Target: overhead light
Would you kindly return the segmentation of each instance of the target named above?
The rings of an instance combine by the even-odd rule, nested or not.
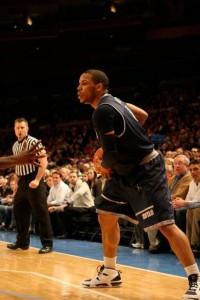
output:
[[[110,10],[112,13],[116,13],[117,12],[117,8],[116,8],[115,4],[112,3],[110,6]]]
[[[26,23],[28,26],[32,26],[33,25],[33,21],[31,17],[29,16],[27,16]]]

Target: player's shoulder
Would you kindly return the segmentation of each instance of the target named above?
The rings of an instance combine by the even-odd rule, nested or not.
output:
[[[104,103],[100,103],[99,105],[95,110],[95,114],[106,114],[114,111],[115,109],[113,105],[111,104],[113,103],[107,102],[102,102]]]
[[[104,105],[104,104],[100,106],[94,111],[93,118],[93,120],[99,121],[101,122],[105,122],[109,120],[107,119],[112,119],[114,118],[116,113],[114,108],[113,107],[109,105]]]

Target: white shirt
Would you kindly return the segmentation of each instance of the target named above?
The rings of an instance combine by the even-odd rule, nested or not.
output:
[[[185,201],[188,201],[193,202],[187,206],[189,207],[187,208],[191,208],[200,207],[200,181],[198,184],[193,181],[195,180],[192,180],[189,186],[189,188]]]
[[[70,198],[68,202],[72,204],[73,207],[90,207],[94,206],[94,199],[92,195],[89,187],[87,183],[82,181],[79,179],[78,179],[75,186],[74,187],[74,192],[73,190],[70,194]]]
[[[47,203],[53,206],[54,205],[61,205],[66,203],[67,202],[71,191],[68,185],[61,180],[57,185],[53,185],[50,189],[49,194],[47,198]]]

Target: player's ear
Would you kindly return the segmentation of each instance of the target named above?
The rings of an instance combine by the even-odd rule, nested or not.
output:
[[[105,89],[102,82],[100,82],[96,84],[96,87],[98,91],[101,91]]]

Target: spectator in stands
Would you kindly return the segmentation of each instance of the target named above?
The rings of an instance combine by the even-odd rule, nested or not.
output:
[[[60,167],[60,170],[59,170],[61,174],[62,180],[67,184],[69,184],[69,176],[71,171],[71,167],[69,164],[68,166],[64,166]]]
[[[12,193],[8,194],[7,195],[6,197],[1,199],[0,212],[0,222],[1,224],[0,229],[2,230],[6,230],[10,227],[14,227],[13,205],[13,200],[18,187],[18,176],[14,174],[10,174],[9,178],[8,179],[8,184],[11,189]]]
[[[53,206],[60,206],[66,204],[69,199],[70,192],[70,188],[69,187],[62,179],[61,174],[59,170],[54,170],[52,173],[52,181],[53,185],[50,189],[49,194],[47,198],[48,209],[50,213],[50,217],[53,230],[53,232],[55,236],[60,235],[60,231],[62,230],[62,223],[60,220],[59,216],[50,208]]]
[[[189,188],[189,185],[192,179],[189,169],[190,160],[185,155],[181,154],[180,154],[175,157],[174,162],[174,175],[170,183],[169,184],[169,188],[170,186],[172,200],[176,198],[176,197],[180,197],[184,200],[186,196]],[[186,232],[186,211],[185,209],[175,210],[175,221],[179,228]]]
[[[48,195],[47,195],[48,197],[50,189],[53,185],[53,179],[51,174],[49,174],[49,175],[45,177],[45,182],[47,186],[47,191]]]
[[[6,177],[2,176],[0,176],[0,195],[1,199],[3,196],[3,198],[7,196],[8,194],[12,193],[12,191],[8,184],[8,179]]]
[[[191,149],[191,159],[196,160],[200,160],[200,150],[198,148],[194,147]]]
[[[144,231],[142,227],[141,228],[140,224],[134,224],[134,229],[135,239],[133,243],[130,245],[134,248],[139,249],[144,249]]]
[[[50,213],[51,212],[61,212],[63,213],[59,214],[63,221],[63,229],[65,232],[60,236],[58,237],[62,238],[66,238],[66,232],[68,235],[72,233],[73,227],[73,226],[72,222],[73,218],[78,218],[86,212],[87,212],[87,209],[94,206],[94,200],[89,187],[87,183],[81,180],[78,175],[78,171],[77,170],[73,170],[70,175],[70,184],[71,192],[69,196],[68,201],[67,203],[59,206],[53,206],[49,208]]]
[[[178,197],[174,198],[172,204],[173,202],[173,206],[175,209],[184,208],[189,208],[187,211],[186,222],[187,228],[186,232],[189,240],[191,244],[193,251],[194,252],[198,252],[196,253],[200,254],[200,160],[193,160],[190,164],[190,170],[192,177],[192,181],[191,181],[189,186],[189,190],[185,199]]]
[[[172,200],[176,198],[176,197],[180,197],[184,200],[186,196],[189,188],[189,185],[192,179],[191,175],[188,168],[189,168],[189,160],[186,156],[182,154],[178,154],[174,159],[174,175],[169,183],[170,190],[171,192],[171,196]],[[169,245],[168,243],[161,233],[159,231],[157,238],[159,242],[155,247],[151,247],[150,250],[151,253],[155,253],[164,252],[169,250]],[[176,210],[175,211],[175,221],[177,225],[182,231],[186,232],[186,209],[178,209]],[[182,152],[181,148],[179,151]]]
[[[174,159],[172,158],[165,158],[165,164],[167,179],[169,183],[170,183],[174,175]]]
[[[97,177],[97,174],[93,167],[89,167],[89,168],[86,172],[88,180],[87,181],[88,184],[90,188],[92,194],[94,198],[100,195],[102,191],[102,181],[101,179]]]
[[[63,204],[66,202],[67,202],[70,192],[70,188],[69,187],[62,179],[60,171],[56,170],[52,172],[52,178],[53,184],[51,188],[50,189],[49,194],[47,198],[47,201],[48,207],[53,206],[58,206]]]

